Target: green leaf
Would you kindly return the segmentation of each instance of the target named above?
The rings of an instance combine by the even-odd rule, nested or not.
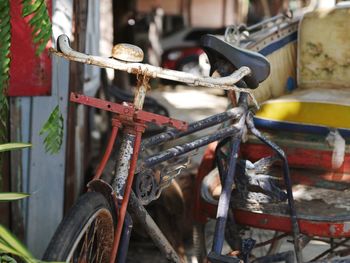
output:
[[[4,37],[10,33],[10,24],[8,24],[4,25],[2,28],[1,26],[0,35],[2,37]]]
[[[8,263],[17,263],[17,261],[13,258],[7,255],[2,255],[4,256],[0,256],[0,262],[6,261],[3,263],[7,262]]]
[[[29,194],[23,193],[18,193],[11,192],[7,193],[0,193],[0,201],[8,201],[19,200],[25,198],[29,196]]]
[[[22,16],[25,17],[37,11],[42,4],[46,4],[44,2],[44,0],[37,0],[33,2],[31,1],[29,2],[25,1],[21,2],[23,3]]]
[[[29,21],[29,24],[33,26],[40,26],[41,22],[44,18],[43,18],[42,14],[37,14],[37,15],[32,17]]]
[[[1,20],[0,27],[0,51],[1,49],[0,58],[0,144],[6,142],[7,138],[7,126],[8,108],[9,110],[7,99],[5,96],[5,91],[8,85],[10,62],[9,56],[10,50],[11,35],[10,31],[11,25],[9,22],[10,14],[9,0],[1,0],[0,9],[0,16]],[[2,166],[3,158],[0,158],[0,169]],[[1,183],[1,172],[0,174],[0,185]]]
[[[17,251],[12,248],[12,247],[7,245],[7,244],[2,243],[0,239],[0,251],[3,253],[7,253],[15,255],[18,255]]]
[[[40,55],[45,49],[46,45],[50,39],[52,34],[52,26],[46,4],[45,0],[23,0],[22,3],[23,4],[22,11],[22,16],[25,17],[29,15],[33,15],[29,22],[30,27],[31,25],[33,42],[36,46],[36,55]]]
[[[0,27],[2,27],[10,23],[10,16],[7,16],[3,18],[0,20]]]
[[[0,225],[0,250],[16,255],[24,259],[28,262],[36,262],[36,261],[32,255],[18,239],[8,230],[4,227],[5,226]]]
[[[8,151],[12,150],[21,149],[29,147],[31,147],[31,144],[25,143],[8,143],[4,144],[0,144],[0,152]]]
[[[48,119],[41,129],[39,134],[42,135],[46,134],[46,137],[44,139],[44,145],[46,152],[53,154],[59,152],[60,149],[63,141],[63,130],[64,126],[63,121],[63,117],[61,113],[58,104],[50,115]]]

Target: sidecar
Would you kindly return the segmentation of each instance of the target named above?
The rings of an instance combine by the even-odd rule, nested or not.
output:
[[[293,193],[296,206],[296,212],[301,235],[300,239],[301,247],[306,247],[311,240],[327,244],[320,255],[309,257],[304,252],[304,257],[311,261],[326,260],[333,257],[344,257],[350,254],[350,250],[348,240],[350,236],[350,57],[350,5],[344,5],[325,10],[317,10],[306,13],[300,18],[280,18],[256,26],[251,34],[245,37],[237,36],[238,29],[230,38],[240,40],[240,46],[257,51],[266,56],[271,64],[271,75],[253,92],[260,105],[260,109],[255,112],[254,124],[265,136],[283,149],[288,159],[293,186]],[[242,236],[243,229],[251,228],[273,230],[274,234],[255,246],[269,245],[266,254],[276,253],[280,248],[279,242],[293,231],[287,202],[262,197],[264,193],[250,192],[249,187],[240,187],[236,183],[231,202],[235,223],[241,227],[238,235]],[[196,200],[194,208],[194,217],[196,222],[203,225],[210,218],[215,218],[217,201],[220,190],[220,181],[218,173],[215,169],[215,145],[211,145],[206,151],[196,179]],[[252,165],[261,158],[274,155],[273,150],[248,133],[246,142],[240,146],[241,159],[249,160]],[[278,161],[266,168],[263,175],[256,174],[257,178],[268,174],[282,190],[284,186],[281,176],[281,165]]]

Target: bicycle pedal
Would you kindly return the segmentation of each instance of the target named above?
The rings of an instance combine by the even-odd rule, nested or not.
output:
[[[208,260],[212,263],[242,263],[244,262],[240,259],[239,258],[225,255],[220,255],[212,251],[208,254]]]

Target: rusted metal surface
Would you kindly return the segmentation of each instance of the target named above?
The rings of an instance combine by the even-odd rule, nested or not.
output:
[[[62,52],[60,52],[52,48],[49,50],[56,55],[63,57],[70,60],[88,64],[97,65],[95,66],[110,68],[134,74],[139,74],[141,73],[149,77],[154,78],[158,77],[160,78],[177,81],[189,84],[189,85],[202,86],[227,90],[234,90],[247,93],[252,97],[253,101],[257,104],[254,98],[251,94],[250,90],[236,87],[235,84],[244,77],[252,73],[248,67],[242,67],[226,77],[217,78],[196,76],[192,74],[173,70],[165,69],[147,64],[139,63],[129,63],[113,59],[83,54],[72,49],[69,45],[69,38],[65,35],[61,35],[58,39],[59,44],[58,49]]]
[[[142,125],[135,125],[134,129],[136,133],[135,141],[133,147],[133,152],[129,170],[128,171],[128,177],[125,186],[124,194],[123,195],[123,200],[119,212],[117,225],[114,236],[114,240],[110,263],[114,263],[117,253],[122,232],[126,211],[129,201],[131,190],[136,169],[137,161],[140,148],[141,140],[141,136],[144,131],[145,127]]]
[[[142,62],[144,57],[144,54],[141,48],[137,47],[137,46],[125,43],[121,43],[116,45],[115,45],[112,50],[112,57],[116,59],[128,62]]]
[[[136,88],[133,105],[138,110],[140,110],[144,107],[143,106],[147,91],[150,89],[149,81],[149,77],[148,77],[144,75],[137,75],[138,82]]]
[[[152,167],[152,166],[180,155],[184,154],[201,147],[209,144],[213,142],[230,136],[237,137],[240,130],[234,125],[229,127],[218,130],[215,134],[211,134],[206,136],[204,136],[191,142],[176,146],[162,152],[156,155],[146,159],[143,163],[144,167]]]
[[[118,198],[122,199],[124,192],[125,182],[126,182],[129,174],[130,164],[131,159],[133,154],[134,148],[135,139],[135,135],[131,134],[126,134],[124,136],[122,144],[120,148],[119,155],[118,164],[116,168],[115,174],[116,176],[115,177],[112,185]]]
[[[113,112],[118,114],[118,118],[120,117],[121,121],[128,120],[132,121],[133,120],[138,121],[151,122],[155,123],[159,125],[167,125],[171,126],[180,130],[186,130],[188,125],[186,122],[170,118],[160,115],[140,110],[136,110],[132,105],[126,104],[121,104],[109,102],[104,100],[91,97],[75,93],[71,93],[70,99],[71,101],[86,105],[108,111]]]
[[[148,147],[161,144],[170,140],[180,138],[187,135],[192,134],[196,132],[216,125],[224,122],[228,120],[232,120],[234,121],[240,118],[244,111],[242,107],[236,107],[238,108],[233,108],[226,111],[195,122],[189,124],[186,131],[180,131],[173,129],[169,129],[165,132],[151,137],[143,140],[141,145],[141,149],[144,150]]]

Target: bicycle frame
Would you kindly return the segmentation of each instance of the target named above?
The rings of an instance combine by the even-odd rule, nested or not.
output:
[[[152,239],[158,247],[168,259],[174,262],[181,262],[180,258],[132,191],[132,186],[135,174],[144,169],[149,169],[161,163],[190,152],[219,140],[230,138],[232,147],[230,154],[228,169],[223,184],[218,207],[211,261],[218,262],[225,257],[221,255],[224,239],[224,234],[238,155],[239,147],[246,124],[250,130],[255,131],[253,125],[250,121],[250,116],[247,102],[249,91],[242,89],[239,98],[238,107],[229,110],[190,124],[184,122],[148,112],[141,111],[148,86],[148,77],[161,77],[175,80],[172,76],[180,78],[182,82],[211,87],[223,87],[230,90],[238,90],[232,85],[242,79],[250,70],[244,68],[236,71],[228,77],[220,78],[202,78],[194,77],[189,74],[181,75],[181,72],[166,70],[139,63],[128,63],[84,55],[69,48],[67,39],[63,38],[64,45],[59,46],[65,53],[55,53],[71,60],[102,66],[108,65],[113,68],[130,72],[135,72],[143,78],[136,92],[133,104],[118,104],[73,93],[71,95],[71,101],[109,111],[115,114],[112,119],[112,131],[104,154],[93,179],[88,185],[90,190],[101,192],[115,208],[115,213],[118,217],[117,226],[115,230],[113,246],[110,262],[124,262],[128,245],[132,223],[127,214],[127,210],[141,222]],[[148,147],[156,145],[189,135],[224,122],[234,119],[234,123],[193,141],[175,146],[138,162],[140,152]],[[100,178],[110,156],[120,128],[123,128],[124,136],[119,154],[115,176],[112,185],[102,181]],[[297,238],[299,234],[287,164],[284,171],[295,241],[295,246],[298,251]],[[150,121],[159,125],[168,125],[176,128],[154,136],[141,142],[142,134]],[[265,142],[278,152],[282,160],[284,156],[277,146],[266,140]],[[262,138],[259,134],[255,132],[256,137]],[[230,263],[235,261],[232,257]]]
[[[144,120],[133,122],[123,116],[117,116],[112,118],[112,131],[103,157],[97,168],[95,176],[88,186],[94,186],[93,181],[99,180],[110,156],[119,130],[123,123],[127,125],[126,132],[120,151],[119,160],[120,164],[117,169],[118,176],[109,190],[114,190],[116,195],[119,200],[124,196],[121,208],[130,201],[124,198],[131,193],[131,187],[134,175],[137,171],[136,166],[139,151],[151,146],[158,145],[179,138],[186,136],[216,125],[221,124],[229,120],[238,120],[235,124],[204,136],[191,142],[176,146],[141,161],[138,171],[147,168],[151,168],[158,164],[169,160],[175,157],[180,156],[216,141],[229,137],[233,138],[240,141],[244,126],[246,116],[248,111],[247,104],[247,94],[242,94],[238,107],[229,110],[189,124],[186,131],[177,130],[173,129],[146,139],[141,144],[140,139],[145,127]],[[131,211],[138,219],[144,221],[146,217],[148,222],[145,226],[149,228],[147,232],[151,233],[151,238],[160,246],[162,251],[171,259],[178,263],[179,258],[173,249],[169,249],[170,245],[165,238],[159,240],[159,236],[161,232],[156,226],[154,222],[149,226],[151,218],[143,207],[134,195],[130,207]],[[119,104],[112,103],[89,97],[83,95],[71,94],[71,101],[94,107],[101,109],[105,109],[116,112]],[[164,123],[168,118],[158,115],[152,114],[153,120],[158,123]],[[120,239],[123,220],[118,220],[116,239]],[[179,128],[186,127],[185,123],[172,119],[171,122]],[[119,210],[119,217],[125,217],[125,211]],[[238,151],[238,147],[232,155],[236,156]],[[130,108],[121,105],[124,111]],[[119,245],[116,243],[114,246],[116,250]],[[123,181],[127,181],[123,189]],[[118,210],[118,203],[114,205]],[[130,166],[129,170],[124,168]]]

